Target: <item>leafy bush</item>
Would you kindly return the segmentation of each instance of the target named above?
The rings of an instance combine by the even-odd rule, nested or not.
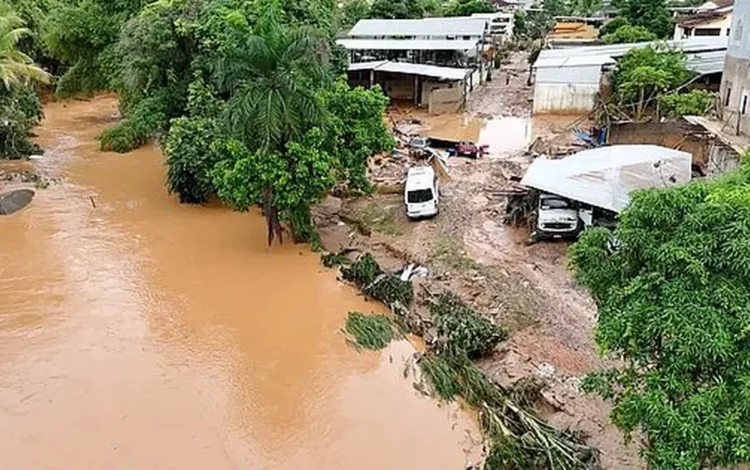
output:
[[[381,272],[381,270],[375,258],[369,253],[364,253],[358,260],[347,267],[342,267],[341,272],[342,278],[347,281],[351,282],[361,288],[363,288],[371,284]]]
[[[41,103],[38,96],[31,87],[16,87],[10,90],[0,86],[0,158],[18,158],[40,152],[40,148],[29,140],[30,131],[43,117]]]
[[[160,130],[164,128],[167,117],[164,111],[164,103],[163,96],[155,96],[142,101],[137,105],[130,116],[116,126],[105,131],[99,137],[101,149],[105,151],[112,151],[120,153],[126,153],[145,144]]]
[[[603,42],[607,44],[635,43],[653,41],[658,37],[643,26],[633,26],[628,24],[622,26],[613,32],[602,37]]]
[[[350,312],[347,318],[345,328],[346,333],[352,336],[356,345],[369,349],[381,349],[386,347],[396,336],[395,326],[390,318],[385,315],[367,315],[357,312]]]
[[[437,298],[431,306],[431,313],[438,330],[438,338],[450,348],[465,352],[471,358],[480,358],[491,352],[498,343],[507,337],[507,332],[466,305],[459,297],[451,293],[444,293]]]
[[[613,233],[602,229],[587,230],[571,250],[571,262],[577,279],[592,293],[599,310],[596,340],[601,351],[616,360],[617,368],[593,374],[585,382],[586,388],[613,402],[612,420],[628,437],[634,432],[643,433],[644,454],[650,468],[729,468],[750,462],[750,335],[750,161],[745,158],[741,169],[716,180],[697,181],[684,186],[636,193]]]
[[[382,302],[390,307],[391,309],[400,313],[409,307],[413,299],[414,294],[411,282],[403,281],[398,277],[387,273],[368,286],[364,288],[364,293],[373,298]]]
[[[704,90],[693,90],[687,93],[664,95],[659,97],[660,104],[662,108],[662,112],[667,116],[676,118],[687,115],[705,115],[712,104],[715,97],[714,93]]]
[[[621,16],[617,16],[605,24],[599,29],[598,36],[600,39],[607,35],[611,34],[618,30],[620,27],[631,25],[628,19]]]

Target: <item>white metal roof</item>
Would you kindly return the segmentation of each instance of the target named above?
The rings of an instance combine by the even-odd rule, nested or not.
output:
[[[482,36],[486,28],[487,20],[482,18],[460,17],[447,18],[401,19],[365,19],[358,21],[349,33],[349,37],[377,37],[442,36]]]
[[[535,68],[547,68],[570,67],[597,65],[613,64],[617,62],[610,56],[606,55],[592,55],[590,56],[571,56],[551,57],[541,58],[536,61],[534,65]]]
[[[684,184],[690,181],[692,157],[689,153],[654,145],[614,145],[580,152],[562,159],[556,160],[541,157],[533,161],[520,183],[526,186],[619,213],[630,203],[630,194],[635,190],[653,188],[663,188]]]
[[[340,45],[349,50],[448,50],[465,51],[473,49],[477,46],[478,40],[434,40],[376,39],[340,39],[335,42]]]
[[[726,50],[728,42],[728,37],[707,37],[693,37],[682,40],[677,40],[608,45],[596,46],[586,46],[570,48],[552,49],[544,49],[539,55],[538,60],[558,57],[602,55],[616,58],[624,55],[630,50],[637,47],[645,47],[651,45],[663,45],[671,48],[680,49],[687,53],[696,52]]]
[[[726,53],[726,49],[721,51],[717,51],[705,52],[688,55],[686,62],[686,67],[691,70],[701,75],[723,72]]]
[[[467,75],[471,73],[472,69],[446,67],[390,61],[375,61],[371,62],[366,62],[350,64],[349,71],[366,70],[375,70],[383,72],[400,73],[425,76],[448,80],[461,80],[465,79]]]

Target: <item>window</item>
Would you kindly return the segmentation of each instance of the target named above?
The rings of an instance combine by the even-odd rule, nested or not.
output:
[[[730,101],[732,86],[731,82],[727,81],[726,83],[725,81],[725,87],[724,106],[728,106]]]
[[[418,190],[414,190],[407,193],[407,199],[408,203],[422,203],[431,201],[433,199],[432,190],[430,189],[422,189]]]
[[[690,37],[692,34],[692,28],[684,28],[684,32],[683,36],[688,37]]]
[[[748,96],[747,94],[743,94],[742,101],[741,114],[744,115],[745,115],[747,110]]]
[[[727,28],[726,36],[730,36],[731,28]]]
[[[720,28],[696,28],[693,35],[696,36],[720,36],[721,30]]]

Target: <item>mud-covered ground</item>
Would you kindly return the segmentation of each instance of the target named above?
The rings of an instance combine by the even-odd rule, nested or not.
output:
[[[526,377],[540,378],[546,385],[538,410],[556,427],[568,427],[585,435],[588,443],[600,450],[602,467],[609,469],[642,468],[635,445],[625,445],[621,433],[609,422],[607,405],[595,396],[582,394],[577,387],[586,373],[606,365],[597,357],[593,334],[597,311],[589,296],[577,286],[567,268],[567,242],[543,243],[527,246],[528,230],[503,226],[505,200],[500,191],[512,184],[508,178],[521,175],[531,160],[526,148],[538,137],[564,146],[570,143],[571,129],[582,122],[575,117],[531,118],[531,88],[527,86],[528,65],[523,55],[515,55],[510,63],[493,74],[493,81],[471,95],[464,115],[431,117],[410,109],[424,132],[458,133],[489,145],[489,155],[477,160],[454,158],[448,160],[449,180],[441,181],[440,213],[435,219],[412,222],[405,217],[402,193],[382,194],[342,202],[331,198],[317,211],[324,243],[330,251],[353,247],[373,252],[385,268],[400,269],[406,262],[422,264],[429,268],[429,275],[423,282],[432,293],[446,288],[457,293],[477,309],[511,330],[510,338],[490,357],[482,361],[481,366],[501,384],[510,385]],[[373,172],[376,181],[403,177],[410,162],[382,157]],[[404,119],[404,110],[399,110],[398,118]]]

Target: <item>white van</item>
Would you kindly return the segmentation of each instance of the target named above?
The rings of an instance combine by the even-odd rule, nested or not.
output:
[[[405,190],[405,201],[408,217],[414,219],[418,218],[435,216],[438,212],[438,207],[439,191],[437,179],[433,168],[428,166],[422,167],[414,167],[409,169],[406,181]]]

